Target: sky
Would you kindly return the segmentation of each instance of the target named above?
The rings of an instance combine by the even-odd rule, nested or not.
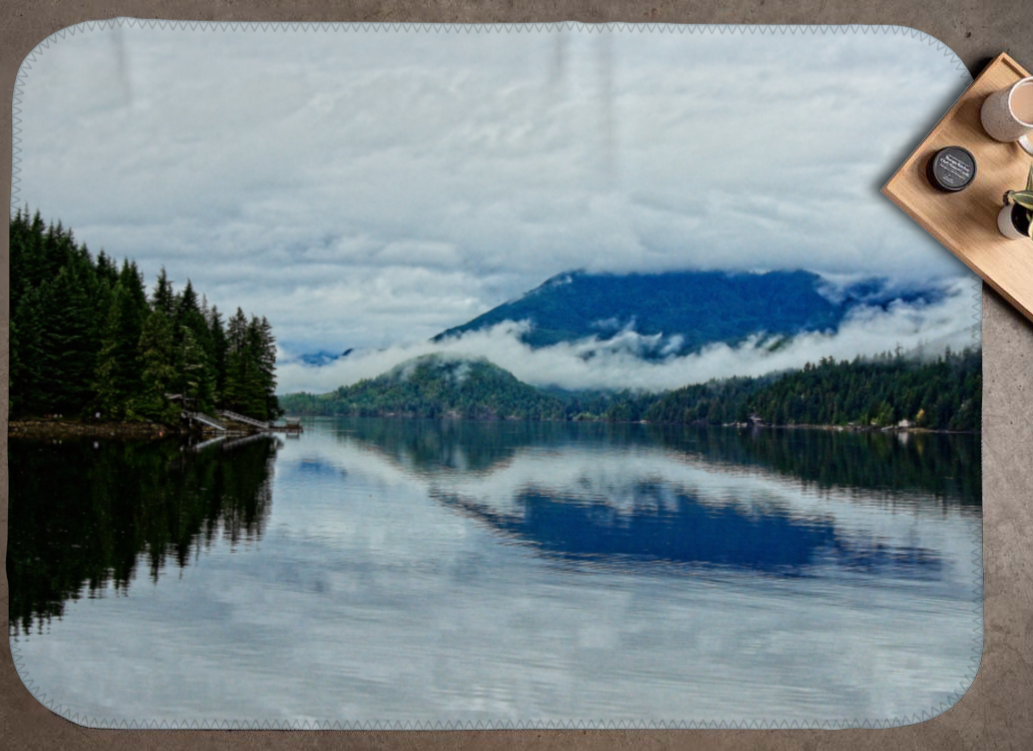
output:
[[[952,291],[939,305],[862,312],[835,337],[803,340],[778,362],[790,368],[820,350],[848,355],[936,341],[961,346],[972,338],[971,274],[878,191],[882,184],[970,80],[952,57],[920,34],[647,33],[554,28],[534,32],[350,31],[194,31],[121,27],[72,34],[49,45],[23,71],[19,204],[70,227],[91,250],[136,259],[150,287],[163,265],[179,289],[188,279],[225,313],[237,309],[268,317],[278,338],[280,391],[327,390],[429,350],[426,339],[516,297],[562,271],[764,270],[806,268],[835,281],[882,275],[902,284],[928,284]],[[540,384],[661,387],[768,367],[748,344],[736,352],[649,365],[605,346],[588,369],[574,346],[531,354],[507,327],[481,335],[482,344],[524,379]],[[357,350],[349,359],[319,370],[291,361],[302,352]]]

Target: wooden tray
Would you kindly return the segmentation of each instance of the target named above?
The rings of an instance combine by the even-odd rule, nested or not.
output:
[[[997,217],[1005,190],[1024,188],[1029,167],[1033,159],[1016,143],[1001,143],[990,138],[981,127],[980,109],[987,95],[1031,74],[1003,52],[987,66],[886,184],[881,191],[1033,322],[1033,241],[1005,239],[997,230]],[[959,193],[943,193],[930,186],[925,172],[928,161],[938,149],[951,145],[963,146],[974,155],[977,165],[975,180]]]

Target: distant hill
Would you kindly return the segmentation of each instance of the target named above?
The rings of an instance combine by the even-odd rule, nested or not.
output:
[[[364,380],[323,395],[295,394],[287,396],[292,414],[422,417],[449,417],[473,419],[564,419],[564,402],[521,382],[509,372],[483,359],[472,359],[432,354],[410,360],[373,379]]]
[[[434,337],[433,342],[510,321],[530,321],[533,327],[521,337],[525,343],[536,348],[593,337],[608,341],[629,326],[640,335],[661,337],[643,352],[646,357],[696,352],[709,343],[724,342],[734,345],[755,334],[791,336],[802,332],[836,330],[848,310],[857,303],[884,304],[900,295],[880,299],[881,283],[869,280],[844,293],[841,300],[834,302],[818,291],[823,279],[808,271],[775,271],[761,274],[712,271],[687,271],[655,274],[596,274],[573,272],[557,275],[517,300],[499,306],[462,325],[447,330]],[[905,297],[912,299],[924,293],[911,293]]]

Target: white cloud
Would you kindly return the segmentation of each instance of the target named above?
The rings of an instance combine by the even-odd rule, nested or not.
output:
[[[654,271],[669,269],[808,269],[825,274],[879,274],[912,281],[966,276],[968,271],[877,191],[891,169],[966,83],[942,51],[908,35],[700,35],[576,32],[504,34],[225,32],[122,28],[68,36],[43,51],[27,73],[22,106],[21,201],[70,227],[95,250],[136,258],[151,283],[162,264],[181,285],[188,278],[217,305],[268,316],[281,343],[308,350],[411,344],[479,314],[565,270]]]
[[[356,352],[324,367],[306,366],[287,358],[278,365],[279,393],[302,391],[322,393],[378,375],[411,358],[435,352],[474,357],[483,356],[527,383],[539,386],[557,386],[569,389],[637,389],[657,391],[729,376],[756,376],[817,362],[820,358],[850,359],[890,351],[899,346],[906,350],[922,349],[939,354],[948,346],[957,351],[974,343],[972,327],[976,322],[973,306],[978,287],[967,279],[948,284],[941,299],[935,303],[894,301],[885,307],[861,305],[852,309],[835,333],[814,332],[798,335],[769,352],[773,339],[754,336],[741,346],[711,345],[698,354],[654,360],[641,359],[644,349],[654,347],[660,335],[646,337],[627,328],[608,341],[596,337],[534,350],[518,339],[529,323],[509,322],[436,344],[427,341],[412,345]]]

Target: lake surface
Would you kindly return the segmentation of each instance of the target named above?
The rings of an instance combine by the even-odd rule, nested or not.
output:
[[[22,680],[61,715],[89,725],[129,722],[387,723],[630,724],[711,722],[905,724],[941,713],[967,690],[978,666],[982,642],[980,436],[857,434],[818,431],[713,429],[584,423],[492,423],[312,418],[301,438],[262,437],[198,447],[163,441],[10,439],[10,638]]]

